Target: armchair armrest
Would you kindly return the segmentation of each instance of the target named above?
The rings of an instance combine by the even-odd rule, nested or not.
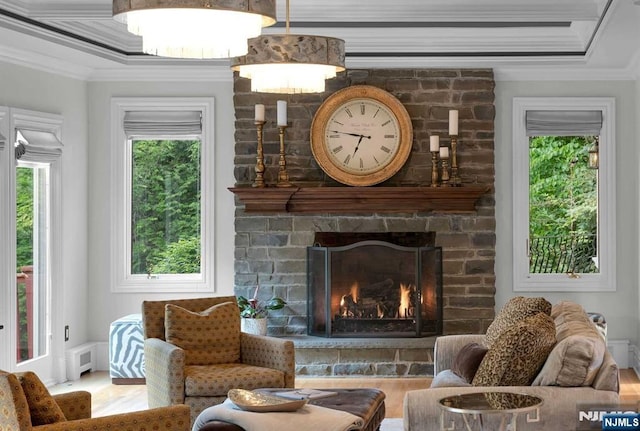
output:
[[[253,334],[241,333],[241,361],[246,364],[280,370],[285,373],[285,387],[289,388],[293,388],[295,383],[295,353],[293,341],[285,340],[274,337],[254,335]]]
[[[61,409],[65,417],[69,421],[90,418],[91,416],[91,393],[87,391],[75,391],[61,394],[53,395],[55,401]]]
[[[442,371],[451,368],[454,360],[461,348],[467,344],[475,342],[483,345],[485,334],[461,334],[459,335],[451,335],[441,336],[436,339],[434,350],[434,374],[437,374]]]
[[[103,431],[123,430],[134,431],[141,431],[157,429],[165,429],[175,431],[191,431],[190,412],[190,408],[185,405],[177,405],[175,406],[165,407],[136,412],[62,422],[35,427],[34,429],[45,431],[84,431],[88,430]]]
[[[149,338],[144,340],[145,368],[145,375],[148,394],[149,407],[153,408],[167,406],[177,404],[184,404],[185,395],[184,378],[184,374],[185,354],[184,350],[163,340],[155,338]]]

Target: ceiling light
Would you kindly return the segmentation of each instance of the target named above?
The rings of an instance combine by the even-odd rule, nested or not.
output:
[[[113,15],[116,20],[126,23],[129,31],[143,37],[143,49],[145,53],[166,57],[183,58],[228,58],[247,54],[247,40],[260,35],[262,28],[276,23],[275,0],[113,0]]]
[[[248,55],[232,58],[232,69],[239,72],[240,77],[251,79],[251,90],[257,92],[289,94],[323,92],[325,88],[325,80],[335,77],[337,73],[345,70],[345,53],[344,40],[335,38],[321,36],[289,34],[289,0],[286,2],[286,34],[263,35],[249,40]]]

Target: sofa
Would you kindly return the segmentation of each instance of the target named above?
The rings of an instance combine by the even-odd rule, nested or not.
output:
[[[543,298],[516,297],[508,302],[484,334],[445,335],[437,338],[434,350],[434,378],[430,388],[406,392],[404,400],[404,431],[429,431],[441,429],[441,418],[448,429],[465,429],[463,414],[447,412],[441,417],[440,399],[453,395],[482,392],[513,392],[537,396],[543,399],[542,405],[528,416],[524,414],[518,416],[516,424],[524,429],[568,431],[578,428],[585,415],[580,418],[579,411],[616,406],[619,402],[619,373],[617,364],[607,349],[602,322],[597,326],[579,304],[564,301],[552,306]],[[485,414],[483,418],[485,429],[500,429],[501,414]],[[536,421],[527,426],[526,421]]]
[[[138,431],[153,430],[190,431],[190,411],[187,406],[179,405],[100,417],[91,418],[91,393],[84,391],[75,391],[51,396],[45,386],[33,372],[9,373],[0,370],[0,431],[28,431],[32,430],[49,431]]]

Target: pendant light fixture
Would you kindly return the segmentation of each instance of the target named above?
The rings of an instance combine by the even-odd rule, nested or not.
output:
[[[126,23],[129,31],[143,37],[143,52],[164,57],[205,59],[210,58],[228,58],[247,54],[247,40],[260,35],[262,28],[276,23],[276,13],[275,0],[113,0],[113,15],[116,20]]]
[[[312,93],[323,92],[325,88],[325,80],[335,77],[337,73],[345,70],[345,48],[343,39],[320,36],[290,34],[289,15],[289,0],[286,0],[286,34],[278,34],[262,35],[249,40],[247,55],[231,59],[232,69],[238,72],[240,77],[251,79],[251,91],[258,92],[287,94],[302,93]]]

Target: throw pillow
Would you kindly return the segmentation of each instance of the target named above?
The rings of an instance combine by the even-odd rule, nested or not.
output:
[[[0,370],[0,407],[0,429],[7,430],[31,430],[32,426],[28,404],[20,382],[16,375]]]
[[[235,363],[240,361],[240,319],[238,305],[232,302],[227,302],[215,305],[201,312],[194,312],[172,304],[165,304],[165,337],[166,341],[179,347],[185,351],[185,365],[209,365],[227,363]]]
[[[481,362],[489,349],[477,343],[471,343],[462,347],[454,359],[452,364],[451,371],[457,375],[463,378],[466,382],[471,383]]]
[[[487,330],[485,340],[485,345],[490,348],[503,333],[517,323],[529,317],[534,316],[539,313],[543,313],[550,315],[552,307],[550,303],[545,299],[541,297],[525,297],[519,296],[511,299],[507,302],[498,314]]]
[[[47,389],[35,373],[29,371],[22,373],[15,373],[20,382],[26,398],[30,413],[32,425],[35,426],[43,425],[66,421],[64,414]]]
[[[555,320],[557,344],[552,351],[538,376],[534,380],[533,385],[547,386],[551,385],[568,387],[591,386],[603,362],[606,348],[606,344],[601,334],[589,316],[579,304],[563,301],[553,306],[551,317]]]
[[[529,386],[539,371],[556,342],[554,322],[546,313],[539,313],[534,316],[528,318],[515,324],[504,332],[493,344],[483,359],[472,382],[473,386]]]

